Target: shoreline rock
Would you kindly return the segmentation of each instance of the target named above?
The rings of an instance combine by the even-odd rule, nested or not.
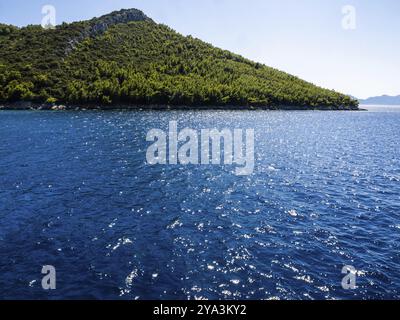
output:
[[[85,104],[73,105],[38,103],[23,101],[19,101],[17,102],[0,104],[0,110],[20,110],[65,111],[104,111],[111,110],[134,111],[157,110],[162,111],[183,110],[194,111],[215,110],[238,111],[264,110],[301,111],[362,111],[364,110],[357,107],[347,106],[342,106],[338,107],[332,106],[323,106],[310,108],[299,106],[233,106],[228,105],[222,106],[208,106],[200,105],[198,106],[194,105],[190,106],[172,105],[142,105],[124,104],[112,105],[90,104]]]

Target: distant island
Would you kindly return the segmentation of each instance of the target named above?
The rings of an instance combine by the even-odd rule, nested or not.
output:
[[[360,104],[367,105],[400,105],[400,95],[396,96],[383,95],[381,96],[371,97],[367,99],[363,100],[361,99],[359,100]]]
[[[62,24],[53,28],[45,29],[38,25],[31,25],[20,28],[10,25],[0,24],[0,109],[13,109],[134,108],[177,108],[278,109],[358,110],[358,101],[346,95],[314,85],[299,78],[218,48],[190,36],[185,37],[166,26],[155,22],[138,9],[127,9],[86,21]]]

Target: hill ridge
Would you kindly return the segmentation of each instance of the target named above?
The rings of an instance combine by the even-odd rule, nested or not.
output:
[[[383,95],[379,96],[376,96],[370,97],[366,99],[361,99],[359,100],[361,104],[372,105],[376,104],[377,105],[400,105],[400,95],[395,96],[387,95]]]
[[[103,15],[99,17],[95,17],[89,20],[89,25],[83,31],[81,35],[70,40],[65,52],[67,56],[71,51],[75,49],[76,45],[88,37],[95,37],[100,35],[107,31],[111,27],[118,24],[125,24],[130,22],[143,21],[147,21],[152,22],[154,21],[144,14],[141,10],[135,9],[123,9],[118,11],[114,11],[108,14]]]

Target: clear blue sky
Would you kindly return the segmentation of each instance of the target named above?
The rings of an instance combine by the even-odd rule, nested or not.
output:
[[[383,94],[400,95],[400,0],[225,0],[59,0],[0,0],[0,22],[22,26],[29,24],[40,24],[42,17],[41,10],[43,5],[49,4],[54,5],[57,10],[57,23],[73,21],[90,18],[123,8],[139,8],[155,20],[166,24],[185,35],[190,34],[215,45],[235,52],[247,57],[293,74],[324,87],[354,95],[360,98]],[[342,8],[345,4],[356,7],[356,30],[346,30],[342,28]]]

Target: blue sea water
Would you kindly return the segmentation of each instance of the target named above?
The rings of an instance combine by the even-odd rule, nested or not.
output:
[[[0,116],[0,299],[341,299],[400,299],[400,113],[379,109],[372,112],[233,112],[215,111],[193,112],[79,112],[1,111]],[[167,129],[171,120],[178,121],[179,128],[255,128],[255,167],[253,175],[241,177],[235,175],[232,166],[150,166],[146,164],[146,132],[153,128]],[[53,265],[57,272],[57,290],[45,291],[41,285],[43,265]],[[356,290],[342,289],[342,268],[347,264],[357,269]]]

